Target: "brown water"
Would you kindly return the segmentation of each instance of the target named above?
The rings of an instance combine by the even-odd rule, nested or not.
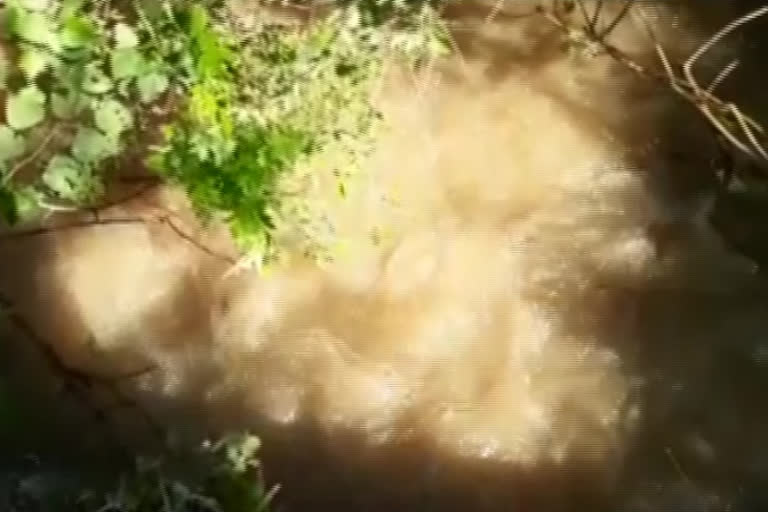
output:
[[[103,219],[150,214],[160,209],[175,211],[173,222],[227,258],[207,254],[162,222],[110,224],[0,241],[0,283],[41,338],[50,340],[67,362],[103,372],[132,371],[152,360],[158,369],[123,384],[158,418],[191,437],[233,428],[250,428],[262,435],[267,475],[284,484],[283,497],[290,510],[595,510],[722,510],[762,498],[768,467],[768,415],[764,407],[767,296],[749,261],[729,251],[706,222],[698,222],[709,185],[702,172],[710,160],[711,136],[692,109],[605,57],[591,59],[563,54],[559,32],[539,17],[519,16],[532,6],[520,1],[486,22],[489,5],[461,3],[450,11],[461,53],[418,73],[393,72],[380,100],[391,125],[348,202],[329,201],[328,207],[345,244],[337,261],[323,269],[298,262],[264,277],[248,271],[227,272],[232,251],[226,236],[197,229],[179,193],[159,188],[102,214]],[[644,5],[673,54],[688,52],[696,40],[728,18],[728,4],[719,13]],[[628,20],[614,34],[615,41],[642,61],[652,52],[642,27]],[[138,422],[125,413],[125,429],[138,436]]]

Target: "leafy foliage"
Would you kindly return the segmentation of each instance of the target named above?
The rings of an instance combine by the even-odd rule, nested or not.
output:
[[[59,512],[149,512],[166,511],[189,512],[267,512],[278,487],[268,488],[265,484],[257,454],[260,444],[259,438],[249,435],[232,435],[214,443],[206,443],[192,454],[169,453],[157,459],[139,458],[134,469],[123,473],[116,484],[97,483],[91,475],[62,474],[65,468],[51,467],[42,460],[16,483],[13,493],[14,510],[55,510]]]
[[[222,217],[228,221],[236,240],[260,265],[278,256],[277,232],[300,246],[307,256],[319,256],[333,230],[313,203],[311,184],[318,174],[332,173],[342,196],[347,190],[346,180],[355,173],[368,150],[380,119],[369,98],[388,61],[397,58],[413,62],[442,50],[439,24],[428,2],[389,0],[340,2],[329,16],[300,29],[270,22],[267,16],[246,28],[226,9],[207,2],[135,0],[118,6],[97,0],[9,0],[3,13],[7,44],[14,51],[0,54],[0,86],[4,91],[4,113],[0,125],[0,209],[6,222],[15,223],[53,202],[79,206],[93,202],[103,190],[105,163],[120,154],[137,135],[150,129],[152,106],[167,94],[180,106],[165,132],[165,141],[151,151],[148,162],[155,171],[184,187],[203,218]]]
[[[101,510],[105,507],[126,512],[154,512],[160,510],[223,512],[267,512],[270,502],[277,489],[268,489],[264,484],[256,454],[260,446],[259,438],[249,435],[225,437],[216,443],[205,443],[199,460],[209,467],[203,480],[169,478],[168,474],[174,472],[166,467],[173,460],[140,460],[135,472],[124,477],[117,490],[106,495],[85,495],[81,497],[81,505],[87,510]]]
[[[414,31],[410,39],[400,32],[368,23],[360,5],[349,5],[300,30],[271,22],[266,17],[247,26],[225,13],[217,18],[216,26],[199,10],[193,12],[188,22],[198,81],[191,89],[185,112],[168,128],[166,145],[152,158],[153,168],[186,187],[194,204],[207,216],[219,212],[228,220],[237,241],[259,266],[275,260],[280,254],[275,232],[297,245],[309,258],[327,257],[328,238],[334,227],[323,221],[322,211],[313,207],[311,183],[322,173],[333,175],[338,181],[337,189],[342,196],[346,190],[345,181],[358,170],[359,164],[370,148],[380,117],[371,100],[371,91],[382,76],[387,59],[398,58],[412,61],[441,50],[439,31]]]
[[[2,203],[6,221],[18,220],[23,198],[31,196],[78,204],[97,197],[102,185],[96,177],[105,160],[115,156],[125,147],[125,132],[134,127],[137,116],[136,104],[153,102],[168,88],[169,65],[153,54],[148,38],[139,27],[129,25],[125,14],[114,9],[106,10],[100,7],[103,3],[84,0],[9,0],[3,13],[5,44],[14,50],[15,58],[5,57],[1,63],[3,79],[0,83],[5,90],[4,123],[0,124],[0,174],[3,188]],[[33,179],[16,180],[21,170]]]

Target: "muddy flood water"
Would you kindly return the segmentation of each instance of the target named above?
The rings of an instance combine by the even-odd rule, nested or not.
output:
[[[114,384],[139,401],[158,423],[171,426],[185,439],[244,428],[261,436],[267,478],[282,485],[279,502],[289,511],[575,511],[588,510],[655,511],[766,510],[768,501],[768,288],[750,261],[730,249],[705,219],[711,186],[704,172],[715,156],[712,135],[698,112],[669,92],[604,55],[592,58],[563,50],[562,33],[522,1],[494,7],[492,2],[457,2],[446,14],[453,24],[458,52],[415,73],[392,70],[379,98],[390,128],[383,134],[362,178],[344,202],[327,197],[330,214],[345,245],[334,263],[321,268],[299,261],[265,276],[246,270],[231,273],[232,246],[221,230],[201,230],[178,191],[157,187],[100,213],[98,224],[0,238],[0,290],[30,329],[5,328],[3,371],[19,378],[31,408],[56,428],[48,448],[99,449],[98,426],[84,427],[83,412],[67,404],[31,346],[45,339],[68,365],[109,376],[137,373]],[[734,2],[640,3],[672,57],[687,55],[696,45],[750,5]],[[646,29],[636,12],[617,27],[611,40],[641,62],[656,66]],[[146,424],[129,408],[113,408],[113,421],[139,446],[147,439]],[[755,78],[737,74],[726,92],[760,108]],[[719,47],[704,67],[709,73],[740,48]],[[59,215],[48,222],[58,225],[89,224],[91,215]],[[621,6],[610,1],[604,19]]]

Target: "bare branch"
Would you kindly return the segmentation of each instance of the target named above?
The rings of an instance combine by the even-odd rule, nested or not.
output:
[[[577,4],[587,27],[587,30],[590,35],[595,34],[594,27],[591,23],[592,16],[590,16],[586,7],[584,0],[576,0],[576,4]]]
[[[227,255],[218,252],[211,249],[184,231],[170,219],[169,215],[164,216],[159,216],[156,220],[165,224],[181,238],[203,252],[215,258],[223,260],[232,265],[236,264],[236,259]]]
[[[147,367],[128,374],[118,375],[104,375],[94,374],[65,363],[54,349],[53,344],[39,335],[37,331],[16,309],[10,299],[0,293],[0,308],[5,316],[18,331],[31,340],[45,362],[63,384],[63,391],[70,392],[75,400],[89,410],[94,420],[109,423],[109,417],[105,410],[95,402],[90,392],[91,383],[100,383],[108,386],[115,395],[123,399],[124,403],[132,405],[142,415],[153,432],[157,435],[159,426],[138,403],[125,396],[116,384],[123,380],[137,377],[153,370],[155,366]],[[120,437],[115,429],[107,426],[107,431],[112,441],[125,455],[129,455],[130,451]]]
[[[47,133],[43,140],[33,152],[16,164],[14,166],[2,179],[2,185],[8,184],[19,171],[37,159],[40,155],[47,147],[53,139],[53,137],[58,133],[58,126],[54,125]]]
[[[768,153],[756,134],[765,137],[766,131],[762,125],[742,112],[737,106],[717,98],[713,93],[714,89],[726,79],[738,65],[738,61],[734,61],[721,70],[706,90],[700,87],[693,73],[693,67],[703,54],[738,27],[767,13],[768,6],[754,11],[730,23],[698,48],[694,54],[688,58],[683,66],[683,77],[678,77],[666,53],[656,37],[648,21],[644,19],[645,24],[663,68],[663,73],[645,67],[629,57],[618,48],[606,42],[603,36],[611,31],[616,23],[626,15],[625,11],[634,1],[628,0],[624,5],[620,14],[608,28],[599,34],[590,33],[589,28],[581,28],[581,37],[600,46],[605,53],[634,71],[646,77],[662,82],[698,109],[711,125],[735,148],[750,158],[768,171]],[[572,33],[574,29],[550,10],[539,9],[544,17],[568,34]],[[645,18],[641,8],[640,13]]]
[[[707,88],[707,93],[713,94],[716,88],[730,76],[735,69],[740,65],[740,59],[734,59],[719,72]]]
[[[731,104],[731,110],[736,120],[752,146],[765,161],[768,161],[768,154],[762,145],[760,144],[741,113],[740,109],[735,105]]]
[[[716,129],[735,147],[740,151],[754,159],[755,155],[753,151],[735,136],[723,123],[720,119],[713,114],[710,108],[707,104],[696,104],[699,109]]]
[[[497,0],[493,6],[484,20],[485,25],[492,23],[493,21],[498,15],[503,7],[505,0]]]
[[[146,219],[139,217],[129,217],[127,218],[118,218],[81,221],[55,226],[44,226],[28,229],[10,231],[5,233],[0,233],[0,242],[22,238],[53,234],[61,231],[74,229],[123,225],[142,224],[146,223]]]
[[[674,71],[668,58],[666,52],[662,46],[658,42],[655,46],[656,53],[663,67],[670,84],[673,88],[678,88],[677,78],[676,77]]]
[[[602,40],[610,34],[627,15],[630,9],[634,5],[634,0],[625,0],[625,2],[617,15],[613,20],[603,31],[598,34],[598,38]]]
[[[700,58],[726,36],[731,33],[739,27],[764,15],[768,14],[768,4],[751,12],[729,23],[698,48],[686,61],[683,65],[683,72],[685,77],[694,89],[695,93],[701,89],[697,82],[692,70],[693,67]]]
[[[236,259],[230,256],[213,250],[186,232],[171,220],[172,213],[164,211],[160,214],[149,217],[141,217],[107,218],[103,219],[98,216],[99,209],[92,210],[96,219],[88,220],[82,220],[60,225],[44,226],[0,233],[0,243],[23,238],[55,234],[67,230],[88,228],[105,227],[119,225],[129,225],[146,224],[154,221],[168,226],[175,234],[201,251],[215,258],[220,259],[230,264],[236,264]],[[135,197],[146,191],[146,189],[130,196]]]
[[[590,21],[591,26],[593,30],[597,30],[598,25],[600,20],[601,11],[603,10],[604,6],[604,0],[598,0],[591,20]]]

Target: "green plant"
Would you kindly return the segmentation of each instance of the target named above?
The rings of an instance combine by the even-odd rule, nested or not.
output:
[[[134,467],[121,474],[70,473],[66,468],[34,455],[24,458],[35,461],[34,467],[22,469],[12,491],[15,510],[47,510],[64,512],[267,512],[280,487],[269,487],[265,484],[260,463],[256,457],[261,442],[253,435],[231,435],[215,443],[207,443],[190,453],[168,452],[163,457],[137,459]],[[0,495],[0,502],[5,502]]]
[[[228,221],[237,242],[258,266],[276,260],[286,240],[310,258],[326,258],[333,241],[333,226],[324,219],[323,205],[312,199],[317,195],[311,186],[324,176],[333,176],[339,195],[345,196],[351,178],[370,149],[381,117],[371,101],[372,90],[383,74],[386,62],[398,59],[414,61],[443,50],[439,31],[413,30],[400,19],[398,28],[372,23],[360,5],[349,4],[302,29],[271,23],[266,17],[247,27],[225,14],[198,22],[191,32],[197,41],[200,80],[192,89],[184,111],[168,128],[166,142],[151,159],[153,168],[183,186],[206,219],[218,213]],[[218,58],[204,58],[204,46]],[[424,20],[431,11],[424,11],[419,14]],[[439,27],[434,16],[430,28]]]
[[[214,465],[207,482],[207,490],[221,506],[222,510],[229,512],[266,512],[273,498],[279,490],[277,486],[269,487],[265,484],[261,469],[261,465],[256,457],[261,445],[260,438],[247,434],[227,436],[217,443],[207,445],[208,451],[218,458],[218,463]]]
[[[200,478],[182,478],[173,476],[173,459],[140,459],[135,471],[124,476],[115,490],[107,493],[84,493],[79,500],[81,510],[95,511],[118,510],[122,512],[154,512],[162,510],[220,512],[266,512],[278,488],[267,488],[264,482],[260,464],[256,457],[261,444],[257,437],[250,435],[232,435],[214,443],[205,443],[196,458],[197,464],[205,466],[204,476]]]
[[[307,145],[302,134],[296,131],[270,129],[237,121],[238,112],[235,70],[238,64],[234,47],[211,23],[206,10],[194,6],[178,21],[189,35],[188,44],[192,77],[186,104],[172,124],[165,129],[166,141],[150,158],[150,166],[168,178],[183,185],[193,203],[206,220],[213,215],[226,215],[236,239],[246,247],[266,246],[271,222],[269,210],[272,201],[274,183],[280,171],[296,154],[306,150]]]
[[[0,60],[0,86],[5,96],[3,121],[0,125],[0,210],[7,221],[13,222],[36,207],[53,202],[77,205],[93,199],[101,192],[102,182],[98,175],[106,160],[116,156],[125,147],[126,133],[136,126],[143,109],[157,100],[169,86],[169,66],[152,47],[152,40],[130,19],[129,14],[110,7],[107,3],[82,0],[9,0],[3,12],[3,46],[9,49]]]
[[[163,141],[148,153],[150,168],[184,188],[203,219],[224,218],[242,249],[259,265],[276,260],[285,244],[313,258],[326,257],[334,235],[313,187],[321,176],[331,176],[341,197],[347,193],[349,183],[371,146],[381,119],[370,97],[388,62],[399,60],[413,64],[444,49],[439,23],[429,3],[380,0],[356,3],[341,1],[328,17],[299,29],[269,22],[265,15],[254,26],[244,27],[225,8],[209,2],[135,0],[118,4],[100,0],[8,0],[2,15],[7,30],[0,62],[0,84],[5,112],[0,124],[0,216],[11,224],[47,208],[74,208],[93,203],[103,191],[105,164],[131,145],[140,149],[154,129],[153,105],[163,96],[176,105]]]

